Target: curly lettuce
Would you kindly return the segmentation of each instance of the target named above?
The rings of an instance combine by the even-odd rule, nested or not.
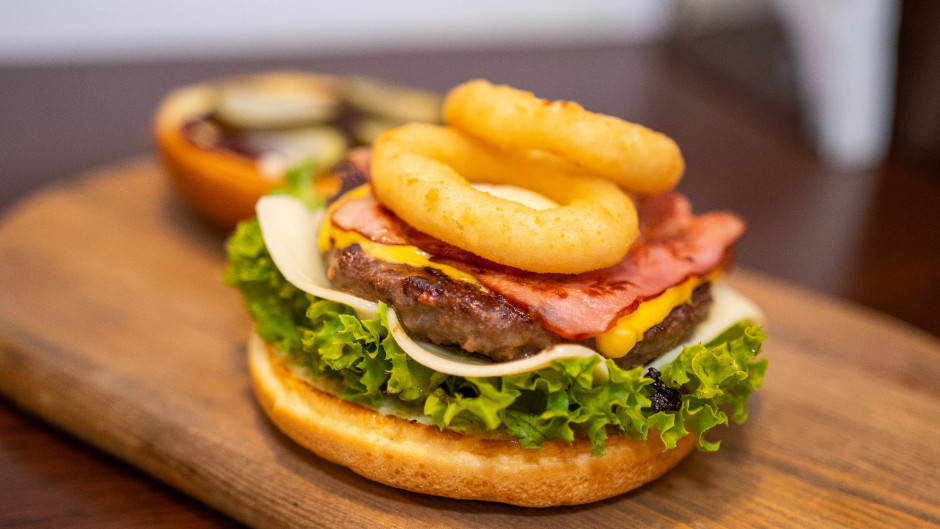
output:
[[[706,439],[706,432],[731,420],[740,424],[747,419],[747,397],[762,385],[767,360],[757,359],[764,336],[760,327],[740,322],[709,343],[686,347],[676,360],[663,368],[658,380],[681,394],[681,404],[674,410],[657,410],[649,398],[656,393],[654,377],[637,368],[626,370],[598,357],[557,361],[546,368],[534,372],[495,378],[466,378],[437,373],[409,358],[390,335],[382,305],[376,319],[360,320],[349,307],[306,294],[289,284],[276,268],[265,247],[257,221],[242,222],[227,243],[228,262],[223,279],[240,291],[260,337],[286,354],[289,361],[306,369],[311,376],[328,376],[343,379],[342,399],[378,409],[389,398],[422,412],[441,429],[500,432],[519,441],[522,446],[536,448],[548,440],[573,441],[578,434],[588,437],[594,455],[602,455],[606,438],[612,432],[645,440],[651,431],[657,432],[668,450],[687,434],[696,435],[698,449],[709,452],[719,449],[719,442]],[[610,379],[602,384],[594,380],[593,367],[600,361],[606,361]]]

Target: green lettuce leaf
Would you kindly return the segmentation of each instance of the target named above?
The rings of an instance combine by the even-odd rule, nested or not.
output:
[[[270,193],[275,194],[288,194],[298,199],[311,209],[322,206],[324,200],[315,193],[314,181],[317,166],[313,158],[309,158],[286,171],[283,179],[278,186]]]
[[[522,446],[536,448],[548,440],[573,441],[577,435],[589,438],[593,454],[602,455],[609,434],[645,439],[653,430],[669,450],[688,434],[696,435],[699,450],[714,451],[720,445],[704,438],[711,429],[729,421],[742,422],[747,418],[747,399],[762,383],[767,360],[756,360],[764,335],[759,327],[742,322],[730,328],[712,342],[685,348],[674,362],[664,367],[658,380],[681,391],[681,404],[676,412],[654,410],[650,396],[657,392],[641,368],[625,370],[606,359],[610,380],[600,384],[592,374],[601,357],[558,361],[536,372],[493,378],[463,378],[437,373],[409,358],[392,338],[386,324],[384,304],[375,319],[361,320],[346,306],[310,296],[290,285],[275,267],[263,243],[257,221],[242,222],[227,244],[229,259],[224,275],[225,282],[241,291],[246,306],[262,339],[275,344],[293,363],[306,369],[311,376],[330,376],[343,380],[342,398],[376,409],[390,398],[412,409],[422,410],[439,429],[495,432],[518,440]]]
[[[300,333],[299,323],[303,321],[309,303],[304,293],[284,280],[267,251],[257,221],[251,220],[240,223],[226,245],[228,260],[223,276],[225,282],[241,291],[248,311],[255,324],[259,336],[266,341],[275,344],[280,350],[289,351],[299,349]]]
[[[747,419],[747,399],[753,391],[761,387],[767,364],[767,359],[755,360],[765,336],[761,328],[741,322],[725,331],[720,336],[708,343],[686,347],[676,360],[663,368],[660,379],[669,387],[681,387],[683,391],[681,414],[684,428],[697,436],[699,449],[707,451],[718,450],[718,443],[705,440],[704,434],[713,427],[728,424],[728,417],[721,407],[728,406],[732,410],[731,420],[740,424]]]

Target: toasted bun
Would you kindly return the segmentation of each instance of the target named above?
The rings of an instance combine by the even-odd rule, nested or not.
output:
[[[173,184],[184,200],[199,213],[221,227],[231,229],[240,221],[252,217],[256,201],[275,186],[276,179],[263,175],[256,160],[227,149],[204,148],[196,145],[184,135],[183,126],[187,121],[205,116],[216,107],[220,82],[238,80],[238,77],[200,83],[175,89],[163,98],[154,116],[153,132],[156,149]],[[288,72],[268,72],[251,76],[244,76],[245,82],[273,84],[293,84],[304,83],[312,85],[325,93],[338,92],[340,80],[334,77],[316,74]]]
[[[318,389],[296,375],[280,358],[275,349],[252,332],[248,348],[251,375],[258,400],[270,419],[290,438],[324,458],[344,466],[369,479],[406,490],[452,498],[493,501],[531,507],[583,504],[619,495],[661,476],[689,454],[694,445],[694,436],[688,435],[672,450],[666,450],[656,434],[645,441],[614,435],[607,439],[605,455],[599,457],[591,456],[588,440],[577,440],[572,444],[550,441],[537,450],[524,448],[512,440],[488,438],[448,431],[355,405]]]
[[[254,160],[226,150],[207,150],[193,144],[183,135],[182,126],[186,120],[200,115],[211,109],[213,94],[212,86],[206,83],[181,88],[169,94],[161,104],[155,117],[154,134],[157,149],[169,176],[185,201],[197,211],[222,227],[231,228],[239,221],[252,215],[255,202],[272,187],[272,183],[261,177]]]

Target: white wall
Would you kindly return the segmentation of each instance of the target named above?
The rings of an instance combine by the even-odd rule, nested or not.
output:
[[[419,47],[474,47],[511,44],[536,45],[587,42],[633,42],[655,38],[668,23],[673,2],[669,0],[491,0],[461,1],[407,0],[396,1],[368,0],[169,0],[147,1],[121,0],[0,0],[0,64],[60,63],[98,61],[243,56],[288,52],[335,53],[343,51]]]

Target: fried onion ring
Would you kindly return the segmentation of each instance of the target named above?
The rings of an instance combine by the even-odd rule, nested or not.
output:
[[[637,214],[631,199],[613,183],[599,178],[547,170],[524,159],[503,153],[459,131],[447,127],[414,123],[384,132],[373,145],[371,170],[373,188],[379,201],[416,229],[497,263],[539,273],[578,273],[613,265],[621,260],[638,234]],[[539,210],[473,188],[469,182],[514,185],[532,190],[557,202],[561,206]]]
[[[445,123],[506,150],[526,149],[545,152],[572,163],[577,167],[617,183],[629,192],[641,194],[656,194],[674,188],[684,171],[684,162],[677,144],[669,137],[642,126],[610,116],[589,112],[575,102],[542,100],[530,93],[507,86],[495,86],[484,80],[474,80],[455,87],[445,98],[443,112]]]

